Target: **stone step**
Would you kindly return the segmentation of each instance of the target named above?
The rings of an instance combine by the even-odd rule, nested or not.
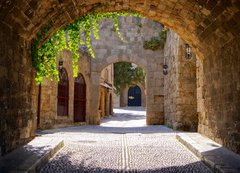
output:
[[[1,158],[0,159],[0,172],[3,173],[34,173],[45,164],[46,164],[51,157],[60,149],[64,146],[64,144],[63,140],[55,138],[41,137],[37,137],[27,144],[17,149],[5,156]]]
[[[215,172],[220,173],[239,173],[240,171],[240,155],[237,154],[227,149],[219,144],[208,138],[201,135],[202,134],[196,133],[184,133],[180,132],[182,133],[177,133],[177,139],[191,151],[206,164]]]

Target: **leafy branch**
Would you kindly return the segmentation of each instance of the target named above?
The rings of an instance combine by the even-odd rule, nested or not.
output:
[[[166,41],[167,33],[168,29],[165,28],[160,32],[158,37],[153,37],[149,40],[144,41],[143,48],[145,49],[149,49],[154,51],[160,49],[160,48],[163,49]]]
[[[128,86],[132,86],[138,83],[144,83],[146,74],[145,73],[143,69],[137,66],[133,66],[132,63],[124,62],[114,63],[114,85],[116,88],[116,93],[119,93],[121,89],[123,89],[127,87]]]

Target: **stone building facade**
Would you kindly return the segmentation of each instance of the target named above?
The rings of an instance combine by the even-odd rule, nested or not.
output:
[[[41,85],[41,92],[40,90],[38,91],[42,93],[39,96],[42,98],[38,99],[39,104],[38,127],[43,129],[56,127],[60,127],[64,126],[71,125],[74,123],[74,103],[75,97],[74,99],[75,93],[75,79],[73,76],[71,56],[71,52],[67,51],[63,51],[62,54],[64,58],[63,67],[65,69],[68,79],[68,94],[67,103],[68,101],[67,110],[67,114],[62,116],[58,116],[58,82],[45,79]],[[90,76],[89,78],[90,72],[90,67],[89,69],[90,63],[90,58],[85,58],[81,57],[79,61],[79,74],[83,77],[86,87],[86,98],[88,98],[90,92],[89,88],[90,82]],[[90,111],[89,108],[90,103],[88,99],[86,99],[86,103],[85,108],[86,119]],[[81,122],[80,124],[84,123],[85,122]]]
[[[105,20],[100,23],[100,40],[94,40],[92,43],[96,58],[91,60],[91,85],[92,97],[88,98],[91,100],[91,115],[88,122],[91,124],[100,124],[100,117],[96,116],[98,112],[98,103],[99,93],[100,86],[99,85],[101,79],[100,75],[103,69],[109,65],[118,62],[131,62],[136,64],[144,69],[147,75],[146,78],[146,95],[148,95],[146,102],[147,106],[147,124],[163,124],[163,76],[162,72],[163,54],[163,50],[159,50],[155,51],[143,49],[143,42],[150,39],[155,36],[158,36],[162,28],[161,24],[144,18],[127,17],[125,18],[119,18],[121,32],[126,42],[122,42],[119,38],[116,32],[112,30],[113,26],[112,20]]]
[[[56,1],[50,1],[46,0],[36,1],[28,1],[24,0],[14,1],[0,1],[0,45],[1,49],[0,54],[0,118],[0,138],[1,152],[5,153],[25,143],[34,137],[37,121],[37,106],[38,87],[34,82],[35,72],[32,66],[31,53],[31,43],[47,26],[51,26],[49,33],[45,36],[48,37],[55,32],[61,27],[75,20],[81,16],[88,14],[94,11],[99,12],[129,10],[137,11],[145,17],[156,20],[160,22],[178,34],[192,46],[196,54],[197,60],[197,110],[199,119],[198,126],[198,132],[209,137],[235,152],[240,153],[240,111],[239,107],[240,103],[240,83],[239,76],[240,70],[239,66],[240,62],[239,52],[240,48],[240,27],[239,23],[240,9],[239,1],[235,0],[228,1],[222,0],[217,1],[193,0],[186,1],[178,0],[171,1],[167,0],[160,0],[150,1],[146,0],[130,1],[121,0],[115,1],[97,0],[99,1],[77,1],[75,4],[72,0]],[[164,89],[158,89],[159,94],[153,95],[149,94],[149,84],[147,84],[147,107],[152,109],[154,104],[159,105],[163,99],[159,91]],[[91,77],[98,80],[89,80],[89,83],[95,84],[87,89],[91,91],[98,90],[97,84],[99,79],[98,75],[93,73]],[[133,61],[137,59],[135,55],[115,59],[115,61]],[[92,104],[90,110],[98,111],[97,103],[90,95],[89,99]],[[155,69],[159,70],[159,75],[162,71],[162,63],[155,63],[151,69]],[[150,119],[148,124],[154,124],[155,118],[153,112],[148,112]],[[97,124],[97,119],[91,116],[87,118],[91,124]],[[114,61],[114,54],[109,57],[104,56],[109,63]],[[106,66],[99,63],[100,66],[95,68],[97,73],[98,68],[102,69]],[[147,80],[153,80],[154,75],[149,75]],[[144,64],[145,60],[141,60],[139,64]],[[107,2],[107,6],[101,5]],[[164,80],[161,76],[159,81]],[[161,114],[163,111],[156,110]],[[145,68],[147,72],[151,71]]]
[[[62,116],[58,113],[58,96],[58,82],[45,79],[44,80],[40,87],[41,89],[41,93],[39,102],[38,128],[44,129],[51,128],[67,126],[75,124],[84,124],[88,123],[88,116],[91,114],[90,105],[89,97],[92,92],[89,90],[90,84],[91,86],[90,79],[90,68],[91,58],[85,54],[80,54],[81,57],[79,63],[79,73],[82,77],[84,81],[86,91],[85,95],[85,99],[82,98],[85,103],[76,103],[76,93],[78,88],[76,88],[75,83],[76,78],[73,77],[72,65],[71,58],[71,52],[67,51],[63,51],[63,57],[64,61],[63,63],[63,67],[66,72],[68,79],[68,87],[67,110],[67,114]],[[97,116],[101,118],[108,115],[112,114],[112,105],[111,100],[113,88],[113,69],[112,65],[110,65],[103,69],[100,75],[100,91],[98,103],[99,107],[98,114]],[[82,105],[84,120],[77,121],[76,113],[76,109]],[[80,95],[84,95],[84,93],[79,93]]]
[[[101,73],[100,84],[99,102],[99,107],[98,112],[100,117],[103,117],[108,116],[113,114],[113,103],[114,83],[114,68],[112,63],[105,68],[103,69]]]
[[[195,53],[191,52],[192,56],[189,60],[186,56],[186,43],[175,33],[169,30],[167,37],[166,43],[164,49],[164,64],[168,66],[167,70],[168,74],[164,76],[164,95],[165,97],[164,102],[165,124],[168,126],[178,130],[193,131],[197,131],[198,122],[197,109],[197,99],[196,92],[197,94],[196,79],[196,58]]]
[[[163,50],[152,51],[152,50],[143,50],[143,42],[153,37],[158,35],[162,28],[161,24],[144,18],[128,17],[124,17],[119,20],[121,28],[121,32],[126,42],[121,41],[115,31],[112,30],[113,26],[113,22],[110,20],[105,20],[100,23],[100,40],[94,40],[92,43],[97,59],[93,59],[85,52],[80,53],[79,69],[80,73],[83,77],[86,84],[86,111],[85,124],[100,124],[101,118],[112,114],[113,105],[112,101],[113,89],[113,63],[125,61],[135,63],[144,69],[147,75],[146,78],[146,85],[139,84],[142,92],[142,102],[143,106],[147,106],[147,124],[163,124],[163,101],[164,97],[163,90],[163,75],[161,70],[163,61]],[[73,73],[71,67],[71,53],[67,51],[63,51],[63,67],[66,71],[68,76],[69,91],[68,96],[68,114],[64,116],[58,116],[58,85],[56,81],[50,81],[45,79],[41,87],[40,111],[38,128],[48,128],[72,125],[74,122],[74,99],[75,93]],[[127,97],[128,87],[122,95],[122,106],[127,104]]]

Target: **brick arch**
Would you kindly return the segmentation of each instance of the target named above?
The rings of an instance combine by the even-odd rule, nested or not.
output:
[[[237,23],[239,18],[239,2],[235,0],[229,1],[209,1],[203,0],[199,1],[193,0],[184,1],[180,0],[175,1],[161,0],[156,0],[152,1],[148,0],[130,1],[126,2],[125,0],[113,1],[109,2],[104,0],[85,1],[79,0],[65,0],[51,1],[47,0],[37,1],[32,1],[28,2],[24,0],[19,0],[16,4],[3,2],[1,5],[0,10],[2,14],[0,18],[4,23],[10,27],[22,37],[27,40],[33,39],[44,27],[53,25],[49,33],[53,33],[56,31],[62,26],[72,22],[81,16],[94,11],[99,12],[129,10],[137,11],[145,17],[158,21],[170,28],[193,46],[198,56],[202,57],[210,51],[214,51],[216,41],[219,46],[223,46],[239,33],[240,27],[228,27],[231,24]],[[222,34],[224,35],[224,39],[220,39]]]
[[[111,64],[121,62],[128,62],[133,63],[144,69],[145,72],[147,72],[147,63],[146,59],[143,59],[143,58],[133,54],[123,54],[119,55],[112,55],[106,58],[107,60],[107,62],[105,62],[99,63],[96,70],[100,72],[106,67]]]

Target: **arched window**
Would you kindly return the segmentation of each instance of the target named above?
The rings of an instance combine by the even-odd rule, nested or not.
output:
[[[59,70],[59,75],[60,81],[58,83],[58,97],[57,114],[59,116],[67,116],[68,114],[69,95],[69,84],[68,77],[66,69],[63,68]]]

